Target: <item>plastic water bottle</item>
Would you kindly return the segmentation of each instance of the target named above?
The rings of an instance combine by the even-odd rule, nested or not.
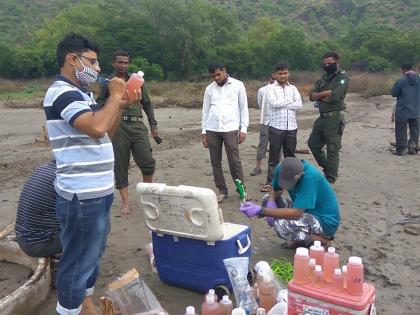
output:
[[[308,249],[303,247],[298,247],[295,254],[294,259],[294,267],[293,278],[296,284],[305,284],[308,282],[309,264],[309,260]]]
[[[335,248],[333,247],[329,247],[327,252],[325,253],[324,258],[324,278],[326,282],[331,283],[333,278],[334,270],[340,266],[339,261],[339,255],[335,252]]]
[[[362,295],[363,291],[364,273],[364,268],[362,263],[362,259],[359,257],[353,256],[349,258],[347,266],[347,292],[352,295],[358,296]]]
[[[263,308],[267,311],[268,311],[277,303],[276,296],[276,292],[274,284],[273,284],[271,276],[267,274],[266,273],[263,277],[263,282],[262,280],[259,284],[259,306]]]
[[[343,289],[343,276],[340,268],[336,268],[334,271],[333,277],[332,280],[332,286],[333,290],[338,291],[342,291]]]
[[[229,299],[229,296],[225,295],[224,295],[222,299],[219,303],[219,313],[217,314],[224,315],[231,315],[233,308],[233,304],[232,300]]]
[[[322,266],[318,265],[316,265],[314,275],[313,283],[316,287],[320,288],[324,287],[324,274],[322,268]]]
[[[136,72],[138,73],[134,73],[132,74],[127,82],[127,95],[129,100],[133,98],[134,96],[134,91],[140,90],[144,82],[144,77],[143,79],[144,73],[141,71]]]
[[[314,245],[311,246],[309,252],[310,259],[311,258],[315,258],[316,262],[317,265],[324,266],[324,255],[325,251],[323,247],[321,246],[321,242],[319,241],[314,241]]]
[[[220,303],[216,302],[215,295],[209,294],[208,295],[207,293],[206,298],[202,305],[202,315],[216,315],[218,314],[219,304]]]
[[[186,310],[184,315],[197,315],[196,311],[195,310],[194,306],[190,306],[186,307]]]

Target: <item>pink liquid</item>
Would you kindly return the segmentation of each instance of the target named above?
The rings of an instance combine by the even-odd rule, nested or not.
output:
[[[294,279],[295,283],[300,284],[304,284],[308,283],[309,267],[309,257],[307,254],[307,249],[305,248],[297,248],[296,253],[294,257]]]
[[[342,291],[343,289],[343,277],[341,273],[339,275],[337,274],[333,274],[332,282],[332,286],[333,290],[338,291]]]
[[[359,257],[360,261],[357,260],[353,262],[351,260],[355,257],[351,257],[349,258],[349,262],[347,265],[347,292],[352,295],[358,296],[362,295],[363,291],[364,272],[364,268],[360,258]]]
[[[340,267],[339,266],[339,255],[336,253],[327,252],[324,256],[324,269],[323,267],[324,273],[324,278],[326,282],[331,283],[332,283],[333,275],[335,269]]]
[[[135,90],[140,90],[144,82],[144,78],[140,76],[136,73],[133,73],[127,82],[127,95],[129,100],[132,99],[133,99]]]
[[[342,267],[343,284],[343,288],[346,289],[347,287],[347,267],[346,265]]]
[[[325,284],[324,279],[324,274],[322,270],[320,271],[315,270],[313,279],[313,283],[316,287],[320,288],[324,287]]]
[[[219,310],[218,314],[221,315],[231,315],[233,308],[233,304],[229,299],[230,303],[224,303],[220,302],[219,305]]]
[[[262,281],[259,285],[259,305],[260,307],[265,309],[267,313],[276,303],[277,303],[274,284],[270,282],[269,283]]]
[[[316,265],[324,266],[324,255],[325,251],[323,247],[321,246],[317,246],[313,245],[310,247],[309,254],[310,258],[315,258],[316,260]]]
[[[207,303],[209,302],[207,298],[207,301],[203,302],[202,307],[202,315],[218,315],[219,305],[220,304],[215,301],[212,303]]]

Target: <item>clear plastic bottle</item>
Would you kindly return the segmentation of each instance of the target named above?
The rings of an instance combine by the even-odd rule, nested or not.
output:
[[[134,91],[136,90],[140,90],[144,82],[144,77],[143,79],[144,73],[141,71],[136,72],[138,73],[134,73],[132,74],[127,82],[127,95],[129,100],[133,98],[134,96]]]
[[[334,291],[342,291],[343,289],[343,276],[340,268],[336,268],[334,271],[333,277],[332,280],[332,287]]]
[[[314,275],[313,281],[313,285],[319,288],[320,288],[324,287],[325,283],[324,282],[324,274],[322,268],[322,266],[318,265],[316,265]]]
[[[309,267],[308,278],[311,282],[313,279],[314,273],[316,265],[316,261],[315,258],[310,258],[309,261]]]
[[[335,252],[335,248],[333,247],[328,247],[328,251],[325,253],[324,258],[324,268],[323,266],[324,272],[324,278],[327,283],[332,283],[333,278],[334,270],[340,266],[339,259],[339,255]]]
[[[207,293],[206,298],[202,305],[202,315],[216,315],[218,314],[219,304],[220,303],[216,302],[216,299],[214,294],[208,294]]]
[[[347,265],[343,265],[342,268],[343,284],[343,288],[346,289],[347,289]]]
[[[347,292],[352,295],[358,296],[362,295],[363,291],[364,273],[364,268],[362,263],[362,259],[359,257],[353,256],[349,258],[347,266]]]
[[[324,254],[325,252],[324,247],[321,246],[321,242],[319,241],[314,241],[314,245],[311,246],[309,252],[310,259],[311,258],[315,258],[316,262],[316,264],[322,266],[323,268],[324,262]]]
[[[305,284],[308,282],[309,264],[309,260],[308,249],[303,247],[298,247],[295,254],[294,259],[294,268],[293,277],[295,283],[298,284]]]
[[[229,299],[229,296],[225,295],[224,295],[222,299],[219,303],[219,315],[231,315],[231,313],[233,309],[233,304],[232,300]]]
[[[197,315],[196,310],[195,312],[195,307],[193,306],[189,306],[185,308],[187,309],[186,310],[184,315]]]
[[[276,296],[276,291],[270,275],[266,274],[265,276],[264,274],[263,280],[259,285],[259,307],[264,308],[267,312],[277,303]]]

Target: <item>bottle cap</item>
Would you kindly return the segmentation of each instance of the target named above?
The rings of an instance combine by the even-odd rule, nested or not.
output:
[[[353,265],[362,265],[362,258],[356,256],[353,256],[349,257],[349,258],[348,262]]]
[[[266,315],[265,309],[263,308],[258,308],[256,314],[257,315]]]
[[[258,274],[260,270],[267,270],[271,268],[269,264],[267,263],[269,262],[264,261],[260,261],[256,263],[254,269]]]
[[[223,302],[227,302],[230,301],[229,296],[227,295],[223,295],[222,300]]]
[[[272,277],[268,274],[265,274],[263,277],[263,282],[266,283],[270,283],[272,281]]]
[[[337,268],[334,270],[334,274],[339,276],[340,274],[341,276],[341,269]]]
[[[320,265],[316,265],[315,267],[315,271],[320,272],[322,271],[322,266]]]
[[[184,314],[189,315],[195,315],[195,307],[193,306],[190,306],[186,307],[186,313]]]
[[[314,241],[314,245],[312,245],[316,248],[320,248],[321,246],[321,241]]]
[[[308,249],[303,247],[298,247],[296,250],[296,255],[301,256],[308,256]]]
[[[143,71],[139,71],[138,70],[137,75],[143,78],[144,76],[144,72]]]
[[[215,294],[215,290],[213,289],[209,289],[208,294],[213,294],[214,295]]]
[[[235,308],[234,310],[233,308],[231,315],[246,315],[245,309],[244,311],[242,308]]]
[[[343,265],[342,268],[342,272],[344,272],[342,273],[347,272],[347,265]]]
[[[335,253],[335,248],[333,247],[328,247],[328,253]]]
[[[312,266],[316,265],[316,259],[314,258],[310,258],[309,261],[309,265]]]
[[[215,302],[215,294],[207,294],[206,297],[206,304],[214,304]]]

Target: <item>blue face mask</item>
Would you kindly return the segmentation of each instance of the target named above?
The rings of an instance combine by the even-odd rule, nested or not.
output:
[[[81,64],[82,64],[83,68],[80,72],[75,67],[75,73],[76,77],[80,82],[82,85],[86,85],[88,86],[96,82],[98,76],[98,72],[93,69],[89,67],[84,65],[82,61],[77,57]]]

